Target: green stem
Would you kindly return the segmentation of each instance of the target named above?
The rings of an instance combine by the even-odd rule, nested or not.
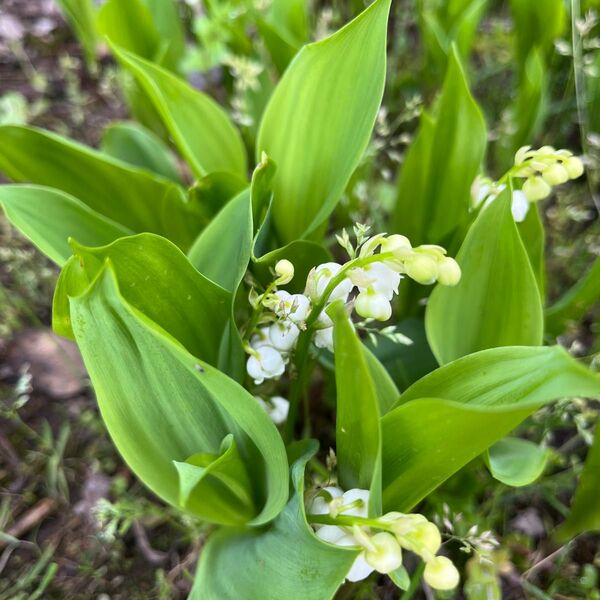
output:
[[[387,531],[392,531],[391,524],[386,523],[376,519],[366,518],[356,516],[340,515],[333,517],[330,515],[320,515],[306,514],[307,522],[328,525],[333,525],[349,527],[356,525],[367,527],[371,527]]]
[[[337,286],[345,279],[348,272],[354,268],[359,268],[369,264],[383,261],[387,259],[393,259],[395,255],[391,252],[386,252],[357,258],[346,263],[330,281],[318,301],[314,304],[306,321],[306,329],[300,334],[295,352],[294,361],[296,368],[296,378],[292,381],[288,398],[290,404],[288,416],[283,433],[283,439],[287,444],[291,441],[298,416],[299,402],[306,390],[307,375],[309,370],[308,359],[314,324],[325,307],[329,298]],[[310,425],[305,423],[305,432],[310,432]]]
[[[417,567],[412,575],[410,585],[408,589],[404,592],[400,599],[401,600],[411,600],[418,588],[422,578],[425,567],[425,563],[421,562]]]

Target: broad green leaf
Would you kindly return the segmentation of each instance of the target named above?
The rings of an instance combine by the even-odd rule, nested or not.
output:
[[[87,64],[92,66],[96,66],[96,51],[98,38],[95,21],[96,18],[94,4],[93,0],[57,0],[57,2],[74,31],[77,38],[83,48]]]
[[[517,225],[518,230],[528,255],[540,292],[543,301],[545,297],[546,279],[544,250],[545,246],[545,233],[540,214],[539,204],[532,204],[530,207],[525,220]]]
[[[298,46],[306,42],[309,36],[309,19],[308,10],[309,4],[308,0],[272,0],[268,14],[270,22],[274,24],[280,34],[286,37]]]
[[[191,263],[203,274],[234,295],[246,271],[251,255],[253,237],[252,212],[250,190],[248,189],[238,195],[225,206],[202,232],[192,246],[188,254]]]
[[[381,468],[381,436],[379,420],[379,402],[376,389],[362,345],[347,314],[344,304],[340,301],[332,305],[328,312],[334,323],[334,345],[336,394],[336,449],[339,483],[343,489],[359,488],[371,490],[370,504],[369,508],[376,517],[380,510]]]
[[[479,108],[471,94],[455,47],[450,56],[445,81],[432,118],[426,114],[422,118],[418,135],[408,154],[398,181],[397,200],[392,229],[407,236],[415,245],[425,243],[441,243],[458,227],[469,220],[470,187],[479,170],[483,158],[487,140],[485,123]]]
[[[549,333],[556,335],[560,334],[568,321],[581,319],[592,306],[600,301],[600,257],[592,265],[585,275],[579,279],[577,283],[572,287],[554,304],[546,310],[546,327]]]
[[[368,143],[383,94],[386,63],[386,32],[390,0],[377,0],[346,27],[324,40],[305,46],[294,58],[276,89],[264,114],[257,142],[257,157],[264,151],[278,166],[274,182],[273,222],[283,244],[310,234],[329,216],[342,194]]]
[[[395,328],[395,333],[401,334],[412,341],[410,345],[393,341],[381,335],[377,337],[376,347],[371,340],[366,340],[366,345],[385,368],[400,391],[403,391],[420,378],[437,368],[438,364],[430,349],[426,338],[423,319],[409,318],[399,322]],[[382,414],[387,411],[380,406]]]
[[[279,74],[283,74],[299,49],[293,42],[279,31],[275,25],[263,19],[257,19],[257,27],[263,39],[272,61]]]
[[[516,130],[512,139],[512,153],[520,147],[530,142],[539,132],[545,118],[548,107],[548,74],[543,55],[538,48],[532,48],[525,62],[524,69],[519,82],[518,91],[513,111],[516,124]]]
[[[514,345],[538,345],[542,343],[543,329],[543,313],[540,294],[529,260],[513,219],[511,211],[511,190],[507,189],[482,211],[470,229],[457,256],[462,272],[461,282],[455,287],[436,286],[427,305],[425,321],[427,336],[432,350],[438,361],[443,364],[465,355],[487,348]]]
[[[178,5],[177,0],[143,0],[153,16],[155,26],[160,36],[162,46],[160,50],[161,57],[160,63],[173,71],[177,71],[179,63],[185,53],[185,34],[182,21],[178,13]]]
[[[210,505],[214,510],[218,521],[227,518],[228,522],[236,523],[249,520],[255,512],[251,492],[251,484],[242,458],[239,453],[233,436],[229,434],[222,441],[219,454],[201,453],[194,454],[184,462],[174,461],[174,465],[177,470],[179,481],[179,506],[194,513],[194,504],[200,492],[204,496],[203,501]],[[210,502],[206,502],[206,496],[211,494]]]
[[[181,178],[178,171],[177,163],[166,144],[152,132],[138,123],[125,121],[112,123],[102,133],[101,148],[104,153],[137,167],[142,168],[161,176],[176,183],[181,183]]]
[[[397,401],[400,394],[395,384],[387,370],[377,357],[366,345],[362,348],[367,364],[371,379],[375,387],[378,401],[379,410],[379,414],[384,415]]]
[[[117,274],[108,258],[92,283],[82,294],[69,298],[74,333],[95,390],[103,419],[116,446],[128,465],[147,486],[166,501],[177,506],[180,499],[179,475],[172,461],[183,462],[197,454],[220,454],[224,437],[232,434],[253,486],[252,492],[258,508],[250,523],[258,525],[267,522],[279,513],[288,498],[287,461],[281,437],[267,415],[249,393],[231,379],[191,354],[174,338],[142,312],[129,304],[119,292],[130,284],[126,279],[119,286]],[[200,485],[191,491],[186,505],[199,517],[217,522],[223,522],[210,501],[211,496],[202,494]],[[172,305],[173,320],[179,318],[178,330],[191,325],[185,314],[179,313]],[[178,304],[193,301],[185,296]],[[243,522],[247,516],[241,514],[237,522]],[[205,321],[213,315],[203,314]]]
[[[53,310],[53,326],[57,333],[71,337],[73,325],[69,310],[69,298],[83,293],[108,260],[120,283],[121,293],[128,304],[145,315],[178,341],[193,355],[212,364],[217,365],[220,342],[230,317],[231,295],[223,289],[196,271],[179,249],[163,238],[150,234],[141,234],[119,240],[105,247],[89,248],[74,244],[74,254],[61,273],[55,294]]]
[[[248,185],[246,180],[233,174],[225,172],[213,172],[197,180],[194,185],[190,188],[189,193],[190,202],[199,207],[206,216],[209,221],[232,199],[245,189]]]
[[[566,521],[557,531],[559,539],[568,539],[582,532],[593,531],[600,531],[600,504],[598,500],[600,496],[600,422],[597,422],[593,446],[588,450],[588,454],[571,509],[571,513]]]
[[[0,190],[0,204],[4,209],[9,220],[49,258],[61,267],[71,257],[72,252],[68,244],[68,238],[74,236],[86,245],[98,246],[107,244],[121,237],[131,235],[131,231],[99,214],[74,197],[55,189],[31,185],[1,185]]]
[[[303,600],[312,599],[327,600],[332,599],[356,557],[356,551],[324,543],[317,539],[306,521],[304,505],[304,472],[306,464],[317,450],[316,442],[307,442],[302,445],[303,454],[292,464],[291,475],[295,493],[271,527],[263,532],[231,529],[223,529],[210,537],[201,554],[190,600],[222,600],[228,598],[256,598],[262,600]]]
[[[169,214],[169,220],[188,212],[182,189],[171,182],[53,133],[30,127],[2,126],[0,130],[0,171],[16,182],[27,182],[56,188],[73,195],[95,211],[135,232],[150,232],[167,235],[177,243],[185,246],[191,241],[187,232],[175,235],[169,223],[164,217]]]
[[[495,443],[489,450],[486,457],[486,462],[494,478],[507,485],[517,487],[529,485],[539,478],[545,469],[549,454],[547,449],[528,440],[518,438],[508,437]]]
[[[246,177],[246,159],[245,150],[239,133],[224,110],[210,97],[191,87],[188,83],[169,72],[146,60],[112,44],[112,49],[122,66],[131,72],[152,102],[182,155],[189,163],[195,175],[201,177],[214,171],[225,171]]]
[[[102,34],[121,47],[142,57],[151,60],[157,58],[161,40],[150,11],[143,0],[107,0],[100,9],[97,16],[97,22],[98,28]]]
[[[514,30],[517,59],[516,64],[524,65],[527,57],[532,49],[537,46],[546,55],[552,50],[553,42],[563,34],[567,23],[567,12],[563,0],[546,0],[542,3],[525,0],[510,0],[510,5],[514,26]]]
[[[559,389],[564,397],[569,397],[571,387],[580,389],[579,395],[593,397],[597,394],[598,376],[576,361],[561,346],[541,347],[521,347],[497,348],[481,351],[458,359],[433,371],[409,387],[401,396],[395,407],[422,397],[435,397],[440,394],[446,399],[457,402],[493,407],[504,403],[524,402],[521,390],[527,391],[527,406],[536,406],[558,397],[553,395]],[[587,388],[581,388],[584,381],[588,384]]]
[[[542,404],[564,397],[577,396],[594,397],[600,395],[600,377],[579,364],[559,347],[508,347],[488,350],[467,356],[440,368],[410,387],[401,397],[397,406],[382,418],[383,510],[409,510],[449,477],[508,433]]]

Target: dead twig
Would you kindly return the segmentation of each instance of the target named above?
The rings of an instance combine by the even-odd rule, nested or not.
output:
[[[15,538],[19,538],[45,519],[57,509],[58,503],[54,498],[44,498],[30,509],[11,527],[5,533],[9,536]],[[6,541],[0,539],[0,548],[8,544]]]

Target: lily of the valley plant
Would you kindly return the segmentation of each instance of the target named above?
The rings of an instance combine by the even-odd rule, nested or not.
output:
[[[390,0],[378,0],[332,36],[295,51],[284,20],[267,21],[272,56],[282,75],[260,115],[250,151],[225,109],[179,77],[167,44],[145,55],[121,13],[137,3],[108,1],[102,10],[103,33],[125,76],[131,101],[163,137],[163,141],[140,125],[116,128],[104,150],[94,150],[43,130],[20,126],[0,126],[0,170],[17,183],[0,187],[0,201],[9,219],[62,269],[54,298],[53,328],[77,342],[90,375],[105,425],[128,466],[159,498],[198,519],[217,525],[201,552],[191,597],[200,600],[326,600],[345,583],[385,574],[406,590],[412,575],[403,565],[407,554],[420,565],[425,583],[437,590],[457,589],[462,578],[431,515],[417,513],[419,503],[472,460],[482,456],[493,477],[503,478],[497,466],[514,459],[508,434],[542,405],[564,397],[600,395],[600,378],[557,346],[545,345],[543,239],[538,207],[556,186],[583,175],[582,161],[566,150],[522,148],[497,182],[480,174],[488,135],[480,110],[471,96],[457,51],[450,51],[445,81],[406,155],[398,178],[395,208],[380,231],[350,221],[334,232],[329,221],[365,154],[381,104],[386,74],[386,34]],[[193,176],[192,186],[174,169],[167,140]],[[417,369],[393,367],[411,352],[424,358]],[[134,161],[117,141],[148,150]],[[240,93],[256,91],[257,81],[236,87]],[[407,333],[406,317],[418,326]]]

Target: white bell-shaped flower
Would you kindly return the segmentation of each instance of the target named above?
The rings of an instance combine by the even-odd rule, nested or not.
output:
[[[355,299],[355,309],[358,314],[365,318],[370,318],[381,321],[386,321],[391,317],[392,309],[390,302],[385,294],[377,292],[370,287],[365,291],[361,292]]]
[[[388,301],[392,300],[394,294],[397,294],[401,278],[401,275],[381,262],[371,263],[361,268],[352,269],[349,273],[349,278],[359,289],[362,292],[369,288],[384,295]]]
[[[290,352],[295,347],[300,331],[296,324],[289,320],[287,320],[274,322],[268,329],[269,339],[273,347],[281,352]]]
[[[261,397],[255,396],[255,397],[259,403],[271,418],[275,425],[281,425],[286,421],[289,411],[289,401],[281,396],[273,396],[268,401],[264,401]]]
[[[369,544],[365,549],[364,553],[366,562],[377,571],[384,574],[389,573],[399,568],[402,564],[402,553],[400,545],[395,537],[391,533],[385,532],[379,532],[369,538]]]
[[[367,518],[369,513],[369,499],[370,493],[368,490],[353,488],[343,493],[341,503],[343,507],[355,505],[347,509],[342,509],[341,514],[360,517]]]
[[[427,562],[423,575],[425,582],[433,588],[439,590],[450,590],[454,588],[458,585],[460,577],[458,571],[450,559],[444,556],[438,556]]]
[[[254,349],[254,353],[248,357],[246,368],[248,373],[257,385],[261,384],[266,379],[270,379],[280,377],[283,373],[285,369],[285,362],[283,357],[279,351],[272,347],[264,345]]]
[[[331,501],[337,498],[341,498],[343,495],[343,490],[334,486],[328,486],[323,488],[313,499],[308,509],[308,513],[317,515],[326,514],[326,515],[330,514],[330,507]]]
[[[301,294],[294,294],[281,290],[274,293],[277,300],[273,305],[272,310],[281,318],[288,319],[296,324],[306,320],[310,313],[311,307],[310,300],[305,296]]]
[[[375,569],[367,562],[364,551],[358,554],[346,576],[346,580],[353,582],[361,581],[367,578]],[[348,534],[338,540],[335,544],[339,546],[359,546],[358,542],[353,536]]]
[[[314,338],[314,343],[317,348],[326,349],[333,353],[334,350],[333,327],[326,327],[328,328],[318,329],[316,332]]]
[[[529,210],[530,206],[529,200],[525,194],[522,190],[514,190],[512,194],[512,201],[511,208],[513,217],[515,222],[519,223],[524,221]]]
[[[315,302],[319,300],[325,291],[330,281],[341,270],[342,265],[332,262],[328,262],[320,265],[312,269],[307,278],[306,292],[312,301]],[[353,287],[352,281],[345,279],[335,287],[328,299],[328,303],[341,299],[346,302]]]

